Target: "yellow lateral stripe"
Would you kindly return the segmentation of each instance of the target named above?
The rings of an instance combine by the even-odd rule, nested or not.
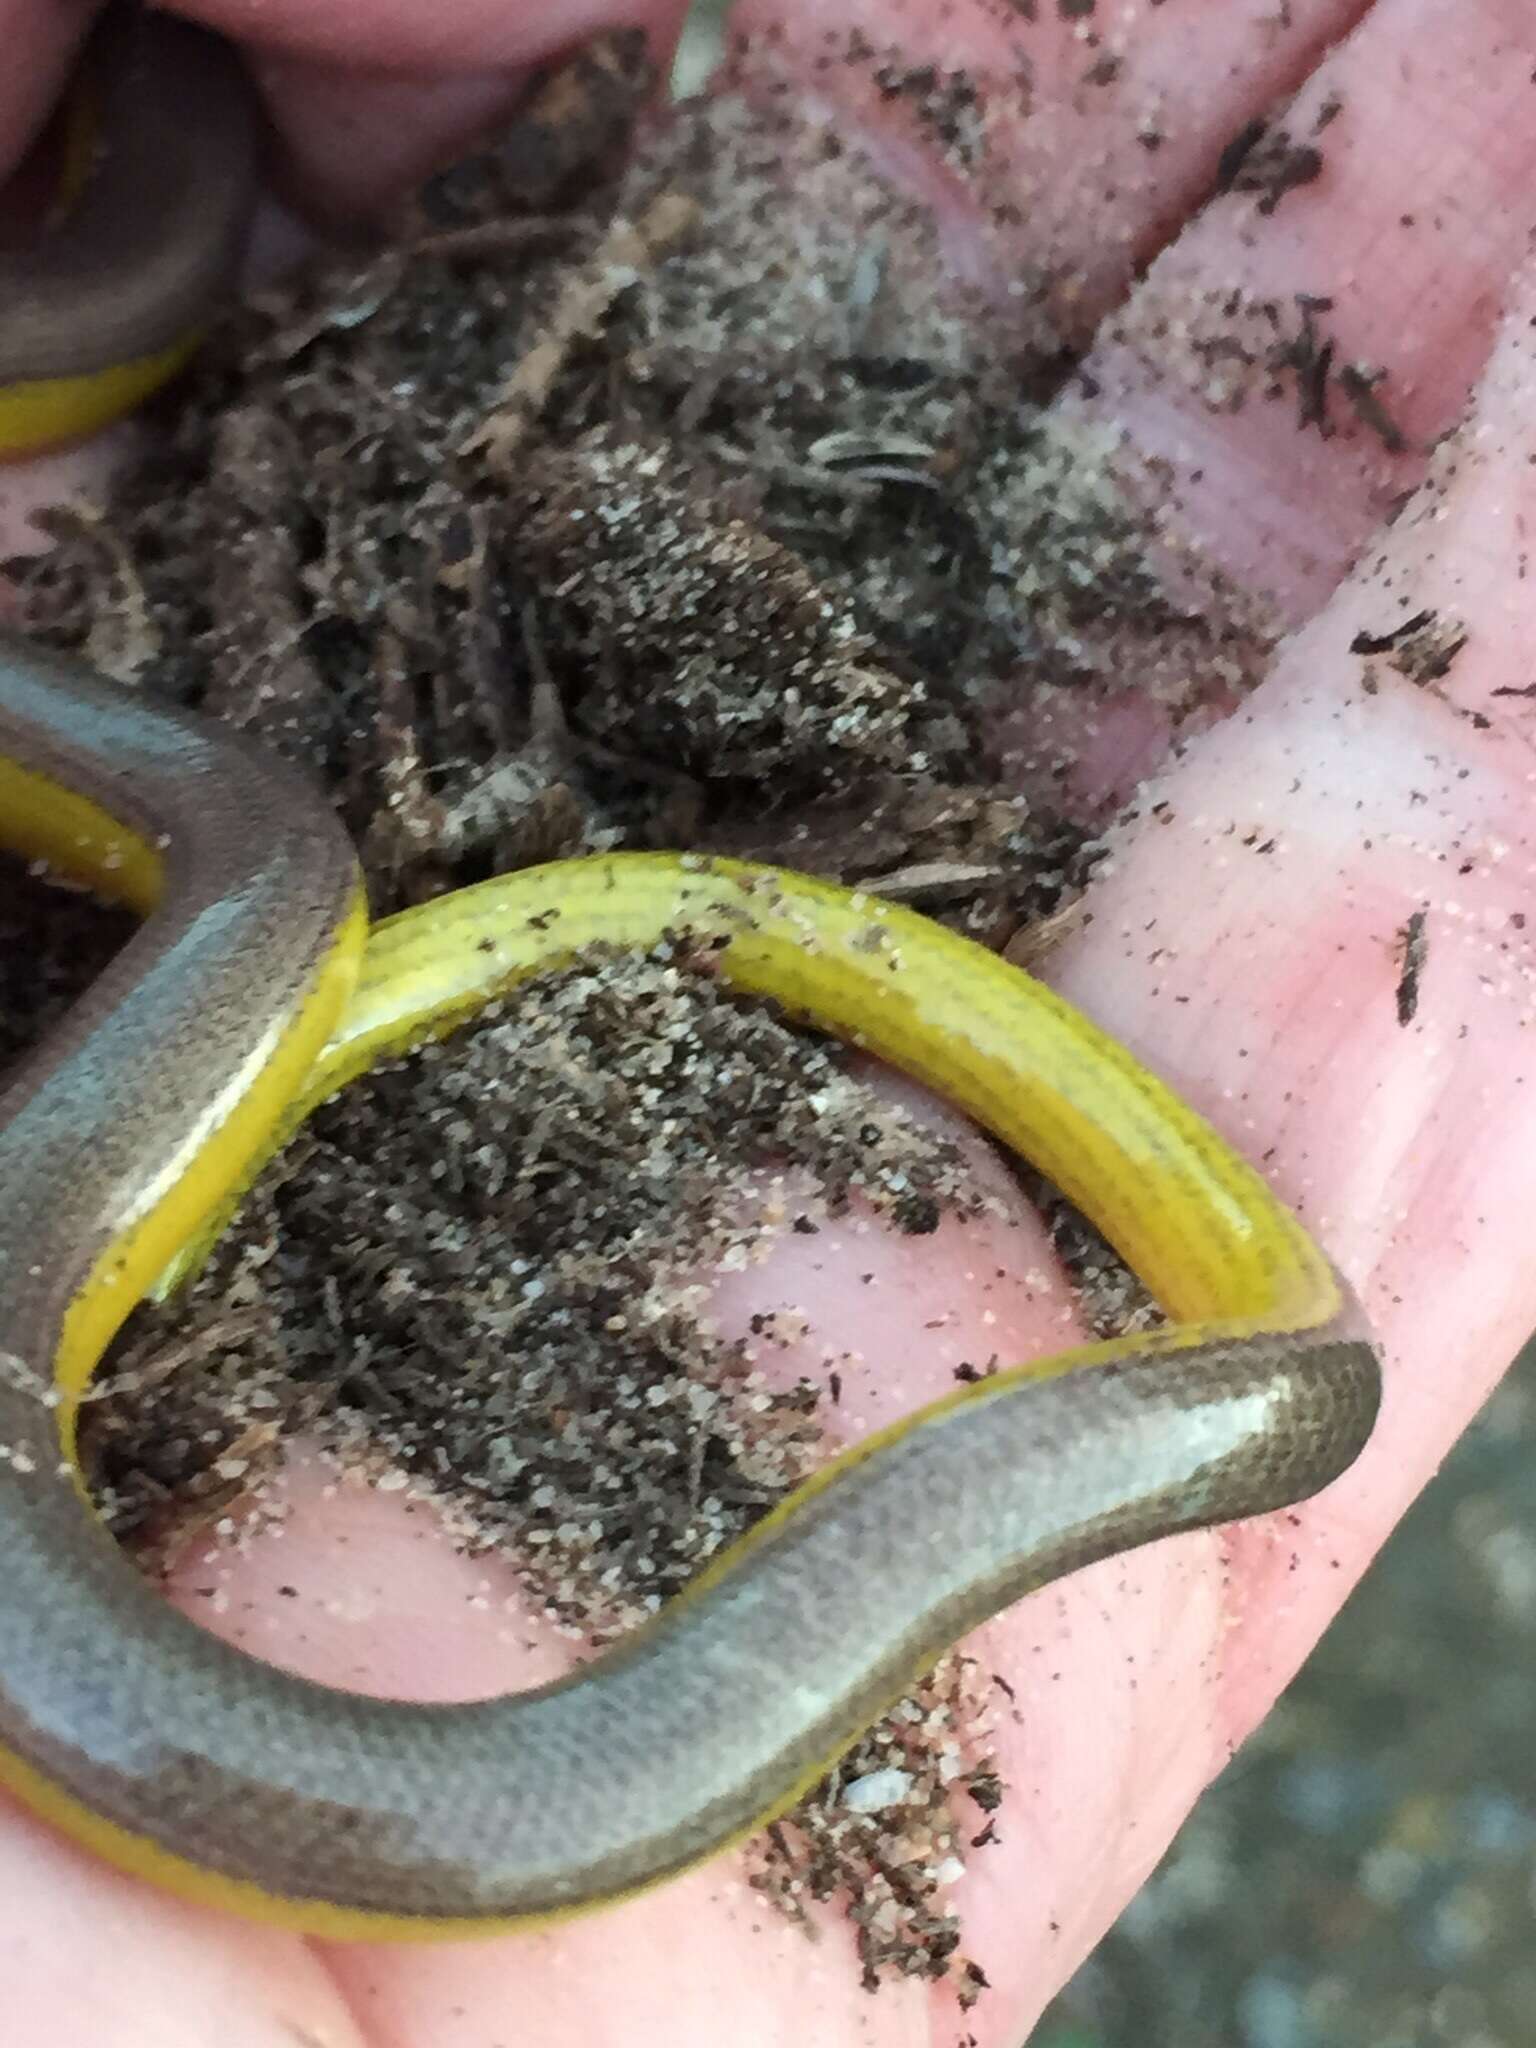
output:
[[[0,756],[0,845],[28,861],[40,862],[143,915],[149,915],[161,893],[164,866],[159,852],[89,799],[77,795],[42,774]]]
[[[0,460],[30,457],[89,437],[133,410],[184,367],[202,336],[195,331],[155,353],[88,373],[0,385]]]
[[[500,995],[592,946],[648,948],[670,931],[727,939],[717,965],[733,987],[772,998],[923,1080],[1032,1162],[1092,1217],[1175,1319],[1255,1317],[1274,1329],[1306,1327],[1332,1313],[1337,1297],[1331,1266],[1257,1173],[1131,1055],[1041,983],[982,948],[900,907],[776,870],[658,855],[618,855],[554,864],[495,879],[381,921],[371,931],[356,989],[334,1037],[264,1152],[267,1158],[318,1102],[382,1059],[455,1029]],[[207,1248],[206,1232],[155,1290],[162,1294],[184,1279]],[[1032,1071],[1045,1085],[1037,1094],[1020,1080]]]
[[[1329,1313],[1337,1295],[1330,1265],[1257,1173],[1169,1089],[1048,987],[981,947],[899,906],[797,875],[738,863],[635,854],[560,863],[479,884],[379,923],[372,933],[357,989],[299,1113],[387,1053],[451,1028],[500,992],[590,945],[648,947],[670,930],[724,937],[718,968],[732,985],[773,999],[923,1080],[1032,1162],[1103,1230],[1172,1316],[1180,1320],[1258,1316],[1272,1328],[1305,1327]]]

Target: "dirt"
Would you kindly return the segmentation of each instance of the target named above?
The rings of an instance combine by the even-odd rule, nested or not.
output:
[[[1073,372],[1073,337],[944,274],[928,213],[892,190],[782,69],[772,47],[739,52],[729,91],[658,115],[641,45],[621,34],[598,43],[544,83],[511,129],[403,207],[387,244],[320,261],[221,324],[107,503],[52,514],[53,552],[14,569],[29,629],[141,688],[245,726],[322,778],[363,855],[376,915],[525,863],[616,848],[681,847],[778,861],[893,894],[1017,957],[1069,913],[1098,847],[1054,800],[1070,762],[1037,760],[1024,795],[996,737],[1001,717],[1073,692],[1100,703],[1127,667],[1178,716],[1212,680],[1240,688],[1263,659],[1267,630],[1235,603],[1175,599],[1157,524],[1119,470],[1119,452],[1041,411]],[[838,1054],[722,993],[675,955],[581,963],[458,1040],[350,1087],[263,1178],[192,1295],[129,1325],[87,1432],[93,1473],[117,1525],[153,1570],[189,1514],[222,1515],[302,1428],[346,1461],[403,1473],[449,1508],[462,1541],[505,1545],[548,1611],[602,1640],[644,1615],[826,1455],[819,1415],[837,1376],[772,1389],[755,1362],[776,1331],[726,1343],[699,1312],[699,1272],[753,1257],[791,1188],[792,1228],[814,1230],[858,1194],[916,1233],[977,1204],[950,1147],[871,1094]],[[985,1680],[953,1659],[760,1846],[760,1881],[788,1910],[841,1894],[857,1918],[868,1981],[914,1971],[982,1990],[942,1896],[1000,1795],[986,1750]],[[0,1026],[19,1050],[122,933],[20,882],[7,895]],[[973,87],[841,37],[827,47],[939,139],[953,175],[982,176],[987,146]],[[1258,138],[1232,172],[1281,199],[1317,151]],[[899,1820],[850,1808],[845,1789],[898,1760],[913,1782]],[[1301,375],[1264,316],[1241,309],[1270,397]]]

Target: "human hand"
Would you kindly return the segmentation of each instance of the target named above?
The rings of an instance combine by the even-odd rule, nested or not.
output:
[[[1383,1],[1303,96],[1288,131],[1323,154],[1323,174],[1259,216],[1252,195],[1218,200],[1185,230],[1149,280],[1119,304],[1130,262],[1155,250],[1210,189],[1215,154],[1363,10],[1295,5],[1283,31],[1254,9],[1163,7],[1135,19],[1119,76],[1091,86],[1093,18],[956,16],[929,28],[917,8],[863,10],[870,41],[999,72],[1012,45],[1035,60],[1033,112],[994,137],[1023,219],[982,224],[977,189],[894,145],[855,69],[821,80],[914,177],[931,179],[959,256],[1018,276],[1048,268],[1069,335],[1100,331],[1090,397],[1075,386],[1061,410],[1125,427],[1133,450],[1172,463],[1164,498],[1171,548],[1191,542],[1296,633],[1258,694],[1143,794],[1084,930],[1050,962],[1049,975],[1181,1088],[1275,1178],[1364,1291],[1388,1353],[1388,1410],[1363,1463],[1316,1508],[1222,1536],[1187,1538],[1088,1573],[993,1624],[982,1654],[1018,1693],[1018,1719],[998,1731],[1010,1794],[997,1847],[976,1858],[956,1894],[992,1992],[962,2018],[945,1990],[905,1984],[865,1996],[835,1921],[817,1949],[779,1926],[723,1863],[618,1913],[470,1950],[321,1950],[208,1920],[100,1874],[23,1822],[8,1847],[13,1995],[33,2002],[37,2038],[293,2040],[470,2043],[632,2033],[651,2018],[675,2040],[719,2040],[727,1991],[733,2040],[917,2035],[1009,2044],[1143,1876],[1194,1795],[1264,1708],[1532,1322],[1514,1251],[1529,1134],[1523,1127],[1522,699],[1520,534],[1534,293],[1515,273],[1528,231],[1530,31],[1514,7],[1464,9],[1451,33],[1434,9]],[[1327,438],[1298,427],[1295,395],[1218,413],[1198,395],[1220,367],[1208,350],[1182,378],[1153,321],[1237,285],[1291,314],[1297,291],[1328,298],[1338,360],[1388,364],[1381,402],[1409,446],[1394,452],[1368,425]],[[322,1607],[336,1515],[395,1596],[410,1570],[425,1609],[467,1604],[484,1571],[422,1546],[381,1501],[318,1502],[271,1557],[236,1560],[229,1579],[249,1641],[296,1575]],[[414,8],[326,9],[313,0],[287,18],[312,49],[464,64],[452,86],[424,96],[422,139],[506,88],[472,68],[536,55],[532,10],[498,30],[493,9],[435,9],[427,53]],[[852,1342],[892,1366],[876,1421],[945,1387],[952,1353],[913,1356],[909,1330],[967,1300],[978,1244],[966,1231],[915,1275],[910,1243],[891,1249],[884,1337],[861,1290]],[[539,1678],[465,1611],[429,1649],[423,1621],[402,1612],[386,1689],[430,1666],[449,1690],[490,1690]],[[1350,646],[1432,608],[1472,629],[1447,675],[1420,684]],[[1021,1356],[1063,1344],[1060,1304],[1022,1286],[986,1329],[949,1325],[952,1344]],[[1330,599],[1396,494],[1425,474],[1422,447],[1454,422],[1489,350],[1506,290],[1511,310],[1468,431],[1435,459],[1436,481]],[[1083,781],[1126,785],[1165,766],[1161,722],[1125,709]],[[285,59],[289,133],[302,154],[349,81]],[[1416,1014],[1398,1023],[1399,931],[1420,911],[1428,948]],[[759,1281],[812,1307],[821,1341],[839,1342],[840,1287],[818,1300],[785,1262]],[[316,1674],[357,1674],[343,1642],[308,1644]],[[355,135],[340,199],[363,196],[370,156]],[[20,12],[46,66],[58,18]],[[1006,1260],[1020,1274],[1049,1261],[1013,1233]],[[370,81],[355,105],[377,90],[401,131],[400,88]],[[262,33],[284,33],[284,10],[268,5]],[[110,2004],[87,2001],[111,1968]]]

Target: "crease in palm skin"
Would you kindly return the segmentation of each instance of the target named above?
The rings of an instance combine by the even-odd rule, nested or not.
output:
[[[1169,7],[1129,17],[1123,118],[1077,111],[1084,29],[1047,22],[1036,43],[1033,111],[996,142],[1030,204],[1006,228],[933,173],[951,241],[972,268],[1032,275],[1048,256],[1085,278],[1075,314],[1094,375],[1058,402],[1168,464],[1170,542],[1198,546],[1289,629],[1259,690],[1171,759],[1157,718],[1096,735],[1098,786],[1135,789],[1085,926],[1049,962],[1049,977],[1148,1060],[1258,1161],[1361,1288],[1387,1351],[1389,1393],[1381,1432],[1356,1476],[1295,1524],[1189,1539],[1096,1574],[988,1627],[984,1652],[1018,1681],[1021,1709],[1002,1758],[1015,1820],[1003,1850],[960,1881],[966,1937],[994,1988],[963,2020],[945,1989],[908,1984],[862,1994],[836,1921],[808,1948],[718,1868],[610,1918],[482,1953],[344,1955],[229,1926],[131,1891],[19,1822],[0,1847],[13,1912],[4,1931],[23,2044],[68,2035],[122,2042],[200,2040],[492,2043],[514,2008],[520,2039],[718,2038],[723,1998],[747,2043],[812,2020],[816,2039],[1012,2042],[1157,1857],[1188,1803],[1263,1709],[1532,1323],[1519,1260],[1533,1149],[1525,1126],[1530,779],[1520,530],[1535,426],[1524,257],[1531,147],[1506,110],[1532,38],[1517,7],[1470,7],[1427,48],[1428,7],[1298,8],[1288,36],[1247,10]],[[1345,351],[1391,367],[1390,391],[1411,445],[1394,454],[1366,435],[1306,436],[1273,404],[1225,415],[1186,380],[1150,374],[1146,341],[1172,277],[1275,294],[1330,290]],[[425,109],[444,124],[490,96],[485,73],[535,54],[533,13],[444,9],[431,32],[382,4],[371,22],[272,5],[265,19],[298,157],[324,175],[330,107],[367,109],[391,60],[442,70]],[[470,1568],[391,1529],[387,1505],[339,1503],[301,1477],[304,1503],[270,1561],[240,1560],[228,1581],[267,1630],[287,1575],[322,1584],[333,1515],[395,1580],[408,1554],[450,1607]],[[1327,175],[1262,219],[1240,193],[1206,204],[1212,157],[1237,128],[1292,89],[1341,100]],[[998,10],[870,9],[863,23],[911,55],[999,68],[1015,33]],[[1439,686],[1425,690],[1349,650],[1429,605],[1471,620],[1468,645]],[[439,1668],[466,1691],[529,1682],[455,1613]],[[1431,944],[1413,1028],[1396,1023],[1394,934],[1422,909]],[[858,100],[837,112],[905,175],[928,178],[919,146]],[[65,32],[12,0],[8,21],[47,95]],[[861,1318],[860,1345],[897,1358],[892,1407],[928,1392],[921,1359],[902,1360]],[[1060,1321],[1020,1302],[1019,1344],[1058,1348]],[[114,1958],[112,2006],[88,2007],[82,1957]],[[399,1683],[420,1657],[417,1638],[385,1651]],[[396,119],[378,153],[385,179],[399,172]],[[1470,424],[1445,450],[1424,453],[1471,406]],[[1388,529],[1383,515],[1430,479]],[[353,147],[349,197],[369,151]],[[1163,141],[1144,141],[1154,104]]]

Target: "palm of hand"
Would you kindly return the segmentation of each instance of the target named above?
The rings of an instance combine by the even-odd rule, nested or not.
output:
[[[1018,1692],[1021,1713],[998,1731],[1011,1823],[958,1887],[966,1940],[993,1989],[962,2017],[948,1988],[906,1983],[867,1998],[836,1920],[819,1946],[774,1919],[726,1862],[610,1916],[471,1949],[324,1950],[196,1914],[91,1868],[25,1820],[0,1835],[13,2040],[395,2044],[631,2038],[650,2023],[674,2042],[731,2040],[928,2038],[1011,2044],[1154,1862],[1190,1801],[1265,1707],[1530,1326],[1517,1240],[1535,1145],[1524,1126],[1526,819],[1523,527],[1532,390],[1530,279],[1518,272],[1530,223],[1532,28],[1513,0],[1460,9],[1452,29],[1422,0],[1309,0],[1278,23],[1263,7],[1152,6],[1110,26],[1092,7],[934,9],[868,0],[858,14],[870,42],[971,74],[989,139],[985,181],[933,160],[933,134],[889,133],[894,114],[852,69],[818,82],[936,198],[957,257],[976,268],[1051,279],[1056,315],[1091,352],[1059,415],[1125,434],[1125,468],[1157,462],[1171,554],[1191,547],[1291,635],[1240,712],[1169,763],[1164,720],[1128,709],[1084,750],[1084,787],[1129,787],[1152,771],[1085,929],[1052,959],[1052,979],[1156,1065],[1275,1177],[1363,1290],[1389,1354],[1389,1404],[1376,1442],[1351,1480],[1302,1517],[1167,1546],[1091,1573],[993,1624],[980,1651]],[[447,1693],[489,1691],[545,1676],[464,1611],[424,1659],[425,1614],[464,1607],[484,1577],[370,1500],[328,1501],[304,1478],[287,1539],[221,1568],[246,1639],[284,1606],[276,1587],[301,1575],[321,1611],[338,1535],[390,1585],[399,1640],[367,1677],[383,1689],[431,1661]],[[348,151],[348,185],[398,168],[402,87],[377,75],[358,83],[282,59],[295,148],[323,177],[337,96],[377,129],[379,148]],[[463,73],[420,98],[422,137],[504,89],[481,70],[539,54],[537,11],[504,24],[465,4],[461,21],[434,14],[434,59]],[[1308,316],[1335,346],[1317,384],[1317,348],[1295,357],[1279,403],[1240,386],[1209,344],[1233,296],[1302,330],[1297,295],[1332,303]],[[370,65],[414,59],[412,12],[380,0],[371,27],[314,1],[269,12],[303,46]],[[922,1271],[896,1246],[880,1296],[895,1332],[951,1308],[978,1247],[939,1239]],[[1059,1308],[1022,1290],[972,1342],[1021,1356],[1062,1343]],[[1425,611],[1470,633],[1448,671],[1427,677],[1383,641]],[[1236,179],[1247,187],[1205,205],[1220,149],[1297,86],[1301,97]],[[1399,932],[1420,911],[1431,941],[1415,1016],[1398,1022]],[[11,0],[42,94],[67,22]],[[787,1279],[835,1343],[840,1295],[781,1264],[752,1280],[775,1294]],[[890,1378],[886,1414],[943,1389],[945,1364],[908,1357]],[[342,1631],[303,1646],[315,1674],[356,1678]],[[809,0],[754,9],[819,38]],[[1471,424],[1431,461],[1423,450],[1456,421],[1477,382]],[[1326,419],[1298,427],[1297,390],[1310,378]],[[1379,535],[1384,514],[1432,471],[1432,483]],[[855,1341],[881,1351],[863,1299]],[[1167,347],[1170,318],[1190,325],[1187,348]],[[752,1313],[745,1281],[720,1313]]]

